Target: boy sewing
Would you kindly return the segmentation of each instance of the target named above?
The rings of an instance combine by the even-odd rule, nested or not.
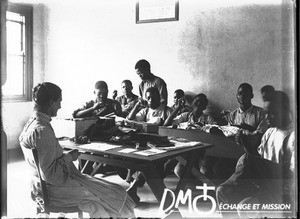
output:
[[[162,125],[171,113],[172,112],[171,108],[161,103],[160,99],[160,95],[158,89],[155,87],[151,87],[147,89],[145,94],[148,106],[138,111],[142,102],[138,101],[132,110],[127,117],[127,119],[132,120],[143,122],[146,122],[155,124]]]
[[[108,87],[105,81],[97,81],[94,88],[95,99],[88,102],[86,102],[84,106],[78,109],[73,112],[73,117],[76,118],[93,117],[104,116],[108,114],[113,113],[116,115],[121,116],[122,112],[120,103],[118,101],[111,99],[107,98],[108,94]]]
[[[201,94],[196,95],[192,104],[192,111],[190,112],[185,112],[178,115],[178,111],[180,111],[183,107],[184,109],[184,100],[182,99],[180,100],[178,105],[172,113],[165,122],[164,126],[174,125],[187,128],[188,129],[196,129],[196,128],[200,129],[206,124],[213,124],[214,122],[214,118],[209,115],[208,115],[203,112],[206,109],[208,102],[207,96],[201,93]]]

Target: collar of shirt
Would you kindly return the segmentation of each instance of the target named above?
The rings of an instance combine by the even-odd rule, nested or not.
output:
[[[252,111],[253,107],[253,105],[252,105],[245,111],[243,111],[240,107],[239,109],[239,113],[243,114],[248,112]]]
[[[34,115],[35,117],[45,121],[49,123],[50,123],[51,119],[51,117],[44,113],[38,111],[34,111]]]

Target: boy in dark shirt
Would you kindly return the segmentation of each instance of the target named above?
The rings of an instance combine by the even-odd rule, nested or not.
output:
[[[84,106],[78,109],[73,112],[73,117],[76,118],[95,117],[104,116],[108,114],[113,113],[118,116],[121,116],[122,112],[121,106],[119,102],[115,100],[107,98],[108,94],[108,87],[106,82],[104,81],[97,81],[95,85],[94,92],[96,99],[85,103]]]

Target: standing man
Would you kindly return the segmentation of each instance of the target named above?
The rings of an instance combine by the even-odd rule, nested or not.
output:
[[[117,101],[121,104],[122,110],[122,117],[126,117],[130,112],[135,105],[138,100],[138,96],[132,93],[133,85],[132,87],[132,82],[129,80],[125,80],[121,82],[121,87],[123,94],[122,96],[117,97]]]
[[[139,86],[139,92],[142,99],[146,100],[146,90],[150,87],[155,87],[159,90],[161,104],[167,105],[168,94],[167,90],[167,86],[164,80],[157,76],[151,73],[150,64],[147,60],[142,59],[137,62],[135,66],[136,73],[139,75],[142,81]]]

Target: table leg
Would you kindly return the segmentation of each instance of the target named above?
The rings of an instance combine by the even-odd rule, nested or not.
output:
[[[83,167],[82,159],[78,158],[78,170],[81,171]]]
[[[216,184],[214,183],[209,179],[202,173],[194,167],[192,167],[190,171],[191,171],[192,175],[203,182],[204,183],[205,183],[209,186],[216,186]],[[187,163],[187,161],[182,157],[178,157],[176,158],[181,164],[186,165]]]
[[[159,202],[161,201],[164,190],[166,188],[162,178],[159,174],[155,166],[151,163],[148,164],[147,169],[141,170],[141,171],[146,179],[149,186],[156,198]]]
[[[152,164],[149,164],[147,169],[142,171],[142,172],[145,177],[150,188],[161,206],[162,203],[160,202],[164,201],[162,208],[165,209],[172,205],[172,199],[171,197],[167,195],[165,198],[165,200],[162,200],[162,198],[164,191],[166,187],[161,176],[160,175],[158,170],[156,166]],[[169,214],[169,212],[173,212],[174,211],[181,215],[179,209],[178,209],[174,207],[164,213],[167,214]]]
[[[180,190],[186,183],[186,182],[189,178],[190,177],[192,168],[194,168],[195,162],[198,161],[198,157],[200,153],[197,153],[200,151],[196,151],[188,154],[187,157],[189,157],[188,161],[187,161],[182,157],[178,157],[177,160],[178,160],[184,165],[185,165],[184,171],[182,176],[179,181],[175,190],[175,191],[176,198]]]
[[[80,169],[81,173],[83,173],[85,169],[91,161],[87,160],[86,161],[84,165],[81,169],[81,171]],[[82,161],[81,160],[81,162],[82,162]],[[92,161],[92,163],[93,163],[93,162]],[[81,163],[81,165],[82,165],[82,164]]]
[[[103,166],[103,163],[96,163],[95,161],[96,165],[97,166],[93,167],[93,170],[90,175],[93,176],[95,175],[98,169],[102,166]],[[94,164],[93,163],[93,165],[94,165]]]

